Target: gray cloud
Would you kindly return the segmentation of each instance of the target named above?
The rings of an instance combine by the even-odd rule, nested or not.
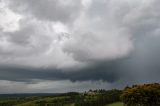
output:
[[[33,80],[34,83],[29,83],[27,84],[22,82],[8,81],[4,80],[0,80],[1,86],[0,85],[1,90],[0,93],[25,93],[23,92],[30,93],[36,93],[34,92],[38,93],[42,92],[47,93],[51,93],[55,92],[56,94],[56,92],[60,93],[64,92],[81,91],[81,92],[84,91],[94,88],[100,89],[105,88],[111,89],[110,88],[112,87],[109,84],[101,81],[97,81],[93,82],[91,81],[79,82],[74,82],[74,83],[70,81],[66,80],[58,81],[53,81],[49,80],[45,81],[41,80]],[[16,90],[19,89],[18,91]]]
[[[60,0],[42,0],[36,1],[38,0],[17,0],[15,1],[10,1],[8,2],[12,2],[11,5],[14,10],[23,14],[25,14],[27,13],[32,15],[37,18],[44,20],[56,21],[60,21],[64,22],[73,21],[80,11],[81,7],[82,7],[81,2],[81,0],[70,0],[66,1]]]
[[[98,88],[94,83],[100,82],[105,85],[100,87],[106,87],[110,88],[115,87],[120,88],[127,84],[140,83],[159,82],[160,69],[159,65],[160,61],[159,54],[160,50],[159,46],[160,23],[159,5],[160,1],[156,0],[141,1],[137,0],[132,1],[128,0],[103,0],[99,1],[95,0],[66,0],[68,1],[60,0],[18,0],[14,1],[8,0],[1,0],[0,3],[0,68],[0,79],[3,83],[5,82],[9,85],[0,84],[0,88],[4,89],[4,85],[9,87],[11,82],[14,82],[13,86],[15,85],[19,86],[18,88],[10,89],[6,92],[17,91],[13,89],[19,89],[30,86],[23,91],[32,92],[32,87],[34,88],[33,92],[37,89],[44,91],[44,89],[40,89],[45,83],[54,84],[52,81],[56,81],[58,83],[63,83],[63,85],[67,79],[69,85],[73,85],[74,90],[79,87],[83,90],[92,87]],[[65,86],[60,85],[61,91],[64,91],[70,89],[68,85],[65,90],[61,88]],[[35,82],[32,80],[39,80],[31,86],[30,84]],[[52,91],[53,86],[47,90]],[[55,88],[56,92],[57,92],[59,88]],[[90,87],[87,87],[87,82]]]
[[[101,80],[109,82],[113,82],[119,79],[117,78],[121,76],[121,75],[118,70],[119,64],[118,66],[118,62],[110,62],[108,63],[102,63],[104,64],[97,63],[100,65],[95,64],[94,66],[82,69],[76,70],[78,69],[72,69],[72,71],[66,71],[64,72],[63,70],[55,69],[36,68],[21,67],[7,66],[1,66],[0,68],[0,72],[2,73],[0,77],[2,81],[3,80],[18,81],[23,81],[27,82],[32,80],[33,79],[51,80],[70,80],[74,82],[77,81],[82,81],[91,80],[95,81],[97,80]],[[74,70],[76,71],[73,71]]]

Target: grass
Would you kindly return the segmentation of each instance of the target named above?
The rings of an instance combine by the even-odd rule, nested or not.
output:
[[[118,102],[111,104],[105,106],[124,106],[122,102]]]
[[[65,96],[67,97],[63,96],[65,97],[62,96],[60,97],[48,97],[40,99],[38,99],[30,101],[20,104],[14,105],[17,106],[37,106],[36,103],[36,102],[40,101],[44,101],[48,103],[52,103],[53,101],[62,99],[62,100],[69,97]]]

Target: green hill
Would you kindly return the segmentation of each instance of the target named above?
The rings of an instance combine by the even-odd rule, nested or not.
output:
[[[13,97],[12,95],[12,98],[1,99],[0,104],[0,106],[103,106],[107,104],[112,103],[119,101],[120,101],[120,95],[123,93],[121,92],[123,91],[114,89],[112,90],[104,90],[100,89],[102,90],[93,90],[84,93],[80,93],[72,92],[59,95],[54,96],[54,95],[37,96],[21,97],[23,96]]]

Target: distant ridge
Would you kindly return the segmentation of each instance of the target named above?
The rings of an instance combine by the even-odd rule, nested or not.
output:
[[[63,93],[15,93],[11,94],[0,94],[0,97],[22,97],[35,96],[57,96],[65,94]]]

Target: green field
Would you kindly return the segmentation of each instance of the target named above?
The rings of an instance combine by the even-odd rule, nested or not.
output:
[[[119,102],[115,103],[107,105],[105,106],[124,106],[122,102]]]
[[[119,98],[123,91],[114,89],[112,90],[105,90],[99,89],[101,90],[96,90],[92,91],[92,90],[89,91],[84,93],[70,92],[62,94],[56,95],[55,96],[53,95],[47,94],[49,95],[40,96],[40,94],[28,96],[25,96],[25,94],[20,95],[16,96],[16,94],[10,95],[1,95],[0,102],[0,106],[47,106],[51,105],[58,106],[104,106],[107,104],[111,103],[115,103],[118,101],[120,101],[120,98]],[[116,105],[114,106],[118,106],[120,105]]]

